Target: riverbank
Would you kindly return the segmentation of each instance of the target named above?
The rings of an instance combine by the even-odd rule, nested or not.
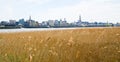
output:
[[[27,32],[9,33],[0,33],[0,61],[3,62],[119,62],[120,56],[120,28],[89,28],[85,29],[85,28],[83,29],[79,29],[61,30],[55,30],[41,31]]]

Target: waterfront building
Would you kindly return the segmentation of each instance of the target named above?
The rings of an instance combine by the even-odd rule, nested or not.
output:
[[[43,21],[40,25],[42,27],[47,27],[48,26],[48,22],[47,21]]]
[[[76,26],[81,26],[82,24],[81,16],[80,14],[78,21],[76,22]]]
[[[27,26],[30,27],[39,27],[39,23],[34,20],[31,19],[31,16],[29,16],[29,18],[26,22]]]
[[[25,22],[25,20],[23,19],[19,19],[19,24],[24,26]]]
[[[13,25],[16,24],[16,20],[9,20],[9,23]]]
[[[6,21],[1,21],[0,25],[7,25],[9,23]]]
[[[56,27],[60,26],[60,21],[56,20],[55,20],[54,24]]]
[[[48,25],[51,27],[53,27],[55,22],[54,20],[48,20]]]

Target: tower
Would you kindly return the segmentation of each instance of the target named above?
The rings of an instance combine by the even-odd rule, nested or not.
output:
[[[64,21],[66,21],[66,18],[64,18]]]
[[[79,15],[79,18],[78,22],[81,22],[81,15]]]
[[[29,16],[29,21],[31,21],[31,16]]]

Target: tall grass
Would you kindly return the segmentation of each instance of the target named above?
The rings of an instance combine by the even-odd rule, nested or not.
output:
[[[26,32],[16,33],[0,33],[0,62],[120,62],[120,28],[95,28],[93,29],[82,29],[68,30],[64,30],[46,31]]]

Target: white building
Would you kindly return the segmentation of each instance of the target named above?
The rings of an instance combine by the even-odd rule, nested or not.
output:
[[[50,26],[54,26],[55,21],[53,20],[48,20],[49,27]]]
[[[9,20],[9,23],[12,24],[16,24],[16,20]]]

